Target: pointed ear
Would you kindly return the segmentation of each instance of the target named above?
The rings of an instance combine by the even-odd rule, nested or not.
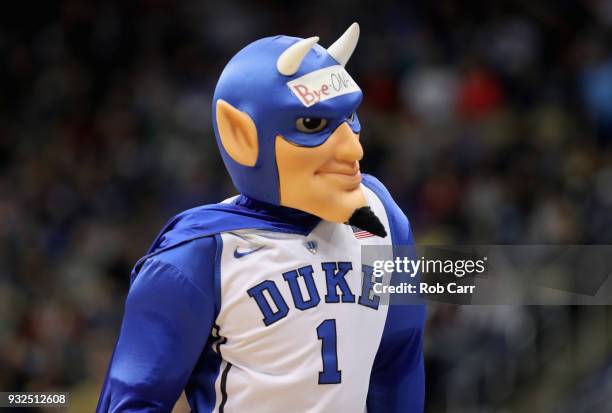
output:
[[[258,156],[258,142],[256,126],[251,118],[248,114],[237,109],[227,102],[219,98],[216,104],[216,119],[218,130],[223,147],[234,161],[244,166],[255,166]]]

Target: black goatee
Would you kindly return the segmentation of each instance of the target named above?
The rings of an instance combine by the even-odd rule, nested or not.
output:
[[[374,213],[369,206],[365,206],[359,208],[354,211],[347,224],[369,232],[379,237],[384,238],[388,235],[383,225],[379,219]]]

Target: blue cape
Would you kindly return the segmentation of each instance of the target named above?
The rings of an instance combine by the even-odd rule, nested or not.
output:
[[[256,229],[305,235],[309,234],[322,219],[308,213],[291,208],[273,205],[252,199],[244,195],[240,195],[230,203],[221,203],[201,206],[190,209],[180,213],[169,220],[149,248],[146,254],[135,265],[131,275],[132,281],[137,274],[145,260],[159,253],[176,247],[193,240],[223,232],[245,229]]]

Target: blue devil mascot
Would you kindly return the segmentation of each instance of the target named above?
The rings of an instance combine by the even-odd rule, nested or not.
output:
[[[242,49],[228,62],[217,83],[213,103],[214,130],[222,158],[239,194],[218,204],[196,207],[171,218],[133,270],[121,330],[100,397],[97,412],[170,412],[183,391],[193,412],[308,413],[380,413],[423,412],[424,378],[422,349],[424,309],[421,305],[383,305],[373,290],[372,268],[362,264],[361,246],[413,245],[409,222],[379,180],[360,172],[359,162],[364,154],[359,138],[361,127],[356,111],[363,97],[360,89],[345,67],[358,42],[359,26],[355,23],[327,50],[316,42],[320,39],[279,36],[260,39]]]

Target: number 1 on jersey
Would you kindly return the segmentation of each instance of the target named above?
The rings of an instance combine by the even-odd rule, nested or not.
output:
[[[335,319],[325,319],[317,328],[317,337],[322,341],[321,348],[323,371],[319,371],[319,384],[336,384],[341,382],[341,372],[338,368],[337,347],[337,341],[336,324]]]

